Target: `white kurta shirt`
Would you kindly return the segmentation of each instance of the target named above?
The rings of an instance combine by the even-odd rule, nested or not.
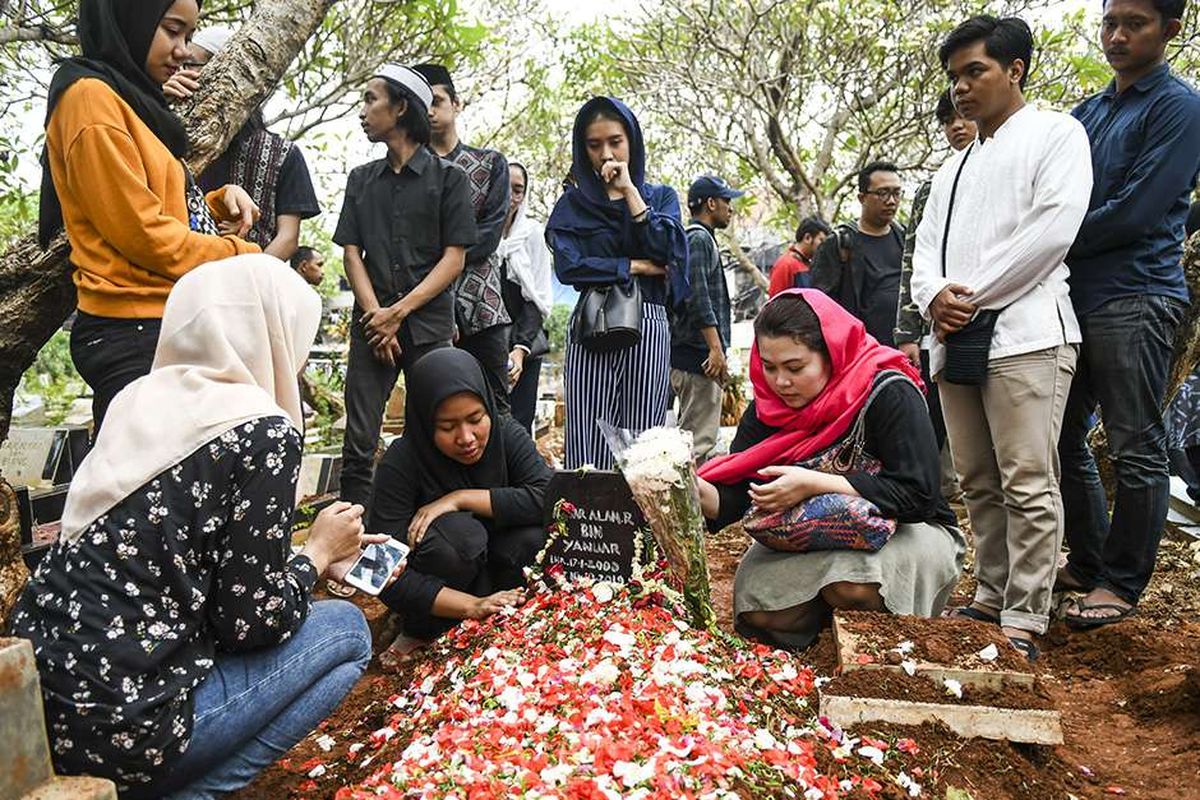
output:
[[[953,155],[935,174],[923,218],[918,228],[913,260],[912,295],[926,319],[930,303],[950,282],[965,285],[975,292],[967,299],[983,309],[1005,309],[997,321],[989,354],[993,360],[1082,340],[1069,296],[1065,258],[1087,211],[1092,184],[1091,154],[1087,135],[1081,124],[1068,114],[1041,110],[1027,105],[1008,119],[993,136]],[[961,164],[963,169],[954,201],[943,277],[942,246],[952,186]],[[936,375],[944,364],[945,348],[934,336],[931,346],[931,374]]]

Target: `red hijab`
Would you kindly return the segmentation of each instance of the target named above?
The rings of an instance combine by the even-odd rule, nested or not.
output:
[[[766,466],[795,464],[827,449],[847,433],[867,399],[877,375],[884,370],[900,371],[923,389],[919,372],[904,355],[897,350],[880,344],[866,332],[864,324],[818,289],[791,289],[776,296],[771,303],[786,295],[797,295],[808,303],[818,318],[831,364],[831,373],[828,383],[817,397],[802,408],[792,409],[776,393],[766,377],[756,340],[751,351],[750,373],[757,417],[764,423],[779,430],[764,440],[742,452],[715,459],[705,464],[698,474],[707,480],[725,484],[736,483],[754,476]]]

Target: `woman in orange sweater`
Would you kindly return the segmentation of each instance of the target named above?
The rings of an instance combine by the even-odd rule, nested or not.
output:
[[[183,161],[189,142],[182,123],[168,107],[161,87],[188,59],[187,45],[199,16],[199,0],[80,0],[78,30],[83,56],[65,60],[53,77],[49,91],[38,238],[44,248],[64,226],[70,243],[79,312],[71,333],[71,354],[77,370],[93,390],[93,414],[97,431],[110,401],[126,385],[151,370],[165,300],[176,280],[199,264],[260,250],[234,235],[220,235],[216,220],[239,223],[238,234],[247,232],[258,211],[244,190],[230,185],[203,197]]]

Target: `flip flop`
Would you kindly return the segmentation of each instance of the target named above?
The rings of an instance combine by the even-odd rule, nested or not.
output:
[[[956,608],[945,615],[951,618],[960,617],[995,625],[1000,625],[1000,617],[978,609],[968,605]]]
[[[1037,660],[1040,654],[1040,650],[1032,640],[1014,636],[1008,636],[1008,640],[1012,646],[1026,656],[1028,662],[1033,662]]]
[[[1136,615],[1137,611],[1136,606],[1126,606],[1114,603],[1105,603],[1087,604],[1077,599],[1073,604],[1081,612],[1092,610],[1110,609],[1120,612],[1115,615],[1099,617],[1083,617],[1079,615],[1064,614],[1065,620],[1068,627],[1077,630],[1083,630],[1094,629],[1125,620]]]

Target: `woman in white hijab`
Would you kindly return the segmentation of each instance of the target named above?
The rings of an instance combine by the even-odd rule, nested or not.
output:
[[[526,429],[531,431],[535,415],[542,356],[548,351],[548,340],[544,325],[551,311],[553,298],[551,256],[544,237],[544,226],[528,217],[528,176],[526,168],[518,162],[509,162],[511,199],[502,239],[496,252],[502,263],[505,277],[503,294],[506,307],[513,322],[510,331],[510,352],[509,365],[510,403],[512,416]]]
[[[323,573],[342,574],[363,543],[362,507],[336,503],[317,517],[303,551],[292,559],[290,546],[295,490],[301,459],[301,405],[296,378],[317,330],[320,300],[295,272],[271,256],[251,255],[201,265],[178,280],[168,298],[152,371],[121,391],[68,493],[60,541],[43,559],[16,607],[14,633],[34,641],[56,766],[60,773],[101,775],[117,782],[122,798],[217,795],[237,789],[285,752],[327,716],[364,671],[371,654],[369,630],[359,609],[343,601],[311,602],[311,590]]]

